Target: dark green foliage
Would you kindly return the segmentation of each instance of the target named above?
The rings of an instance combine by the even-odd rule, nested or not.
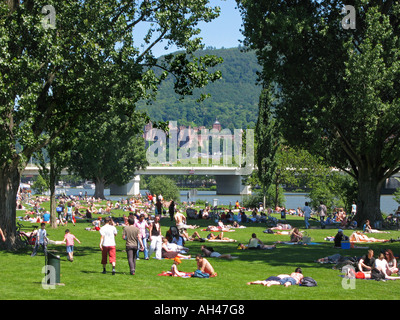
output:
[[[209,84],[203,89],[197,89],[193,91],[193,96],[187,96],[184,101],[179,100],[179,96],[173,91],[173,77],[168,77],[161,86],[158,92],[157,99],[149,104],[141,103],[138,107],[139,110],[145,110],[151,118],[157,121],[161,121],[178,120],[178,125],[190,125],[211,127],[217,118],[223,128],[229,128],[233,133],[233,129],[255,127],[257,120],[258,103],[261,87],[256,84],[257,80],[257,73],[260,69],[253,51],[244,52],[239,48],[231,48],[229,49],[220,49],[214,50],[208,49],[196,52],[196,56],[214,55],[222,58],[224,62],[209,71],[220,70],[222,78],[221,79]],[[210,94],[210,97],[202,101],[198,101],[200,94]]]

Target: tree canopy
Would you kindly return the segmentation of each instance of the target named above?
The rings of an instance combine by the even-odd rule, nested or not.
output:
[[[0,2],[0,226],[6,234],[6,247],[15,248],[15,201],[20,179],[20,173],[33,153],[45,146],[63,131],[73,127],[74,123],[96,116],[107,111],[110,106],[109,102],[114,100],[132,109],[139,100],[153,96],[160,84],[170,73],[174,74],[174,89],[180,94],[191,94],[194,88],[203,86],[220,78],[219,72],[208,72],[208,67],[215,67],[221,60],[213,55],[194,60],[193,52],[203,47],[197,26],[200,21],[209,22],[219,15],[219,7],[210,7],[207,0],[187,0],[183,1],[161,0],[132,1],[120,0],[87,0],[83,1],[45,0],[34,1],[4,0]],[[166,47],[173,44],[184,51],[178,55],[171,56],[159,63],[152,53],[152,48],[163,40]],[[143,37],[137,36],[139,27],[147,31]],[[154,71],[155,65],[163,71],[156,75]],[[109,98],[104,102],[104,95]]]
[[[400,168],[400,55],[400,4],[396,1],[373,1],[357,0],[344,3],[338,0],[304,1],[275,0],[258,2],[247,0],[237,0],[243,19],[244,45],[255,50],[262,69],[260,79],[265,85],[276,83],[279,89],[276,94],[275,116],[280,121],[283,135],[290,145],[304,147],[315,155],[321,156],[328,165],[338,168],[352,176],[358,182],[358,219],[374,221],[381,219],[380,206],[380,192],[383,182]],[[355,8],[356,29],[343,28],[342,21],[345,16],[342,12],[343,7],[350,4]]]

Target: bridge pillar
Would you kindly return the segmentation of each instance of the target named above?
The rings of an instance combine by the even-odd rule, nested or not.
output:
[[[140,194],[140,175],[136,175],[133,179],[128,182],[127,184],[120,186],[113,184],[110,187],[110,195],[136,195]]]
[[[243,185],[242,180],[243,180],[242,176],[238,175],[219,175],[215,176],[217,187],[217,194],[222,195],[237,195],[250,194],[250,187],[248,186]]]

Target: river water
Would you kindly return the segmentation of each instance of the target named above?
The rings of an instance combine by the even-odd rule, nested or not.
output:
[[[190,201],[203,200],[207,202],[211,205],[215,203],[219,205],[224,205],[228,206],[229,204],[234,205],[237,200],[241,201],[244,196],[238,195],[217,195],[215,191],[198,191],[197,196],[189,198]],[[307,193],[285,193],[286,202],[284,206],[288,209],[294,209],[298,207],[303,207],[305,202],[309,200],[307,197]],[[392,195],[381,195],[381,211],[386,214],[394,213],[399,205],[394,199]],[[92,196],[94,193],[94,189],[88,189],[70,188],[65,190],[67,195],[79,195],[79,191],[85,194],[86,191],[88,196]],[[114,201],[127,197],[123,196],[110,196],[110,190],[105,188],[105,197]],[[181,196],[181,201],[188,201],[188,191],[182,191],[180,192]],[[146,190],[141,190],[141,192],[144,196]]]

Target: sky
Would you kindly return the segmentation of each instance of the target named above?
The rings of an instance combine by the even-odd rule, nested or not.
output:
[[[228,48],[236,47],[240,44],[239,39],[243,39],[243,36],[240,31],[242,20],[235,0],[210,0],[209,6],[219,6],[221,9],[220,16],[209,23],[201,23],[198,27],[202,30],[199,36],[203,38],[203,42],[206,47],[211,46],[219,49],[223,47]],[[164,44],[162,43],[153,48],[153,54],[157,57],[168,53],[177,51],[177,47],[171,47],[167,52],[164,48]]]
[[[239,39],[243,39],[243,36],[240,31],[242,20],[235,0],[211,0],[210,2],[212,6],[221,6],[221,11],[220,16],[216,19],[209,23],[201,23],[199,26],[202,31],[200,35],[204,39],[203,41],[206,46],[212,46],[218,49],[223,47],[226,48],[236,47],[240,44]]]

